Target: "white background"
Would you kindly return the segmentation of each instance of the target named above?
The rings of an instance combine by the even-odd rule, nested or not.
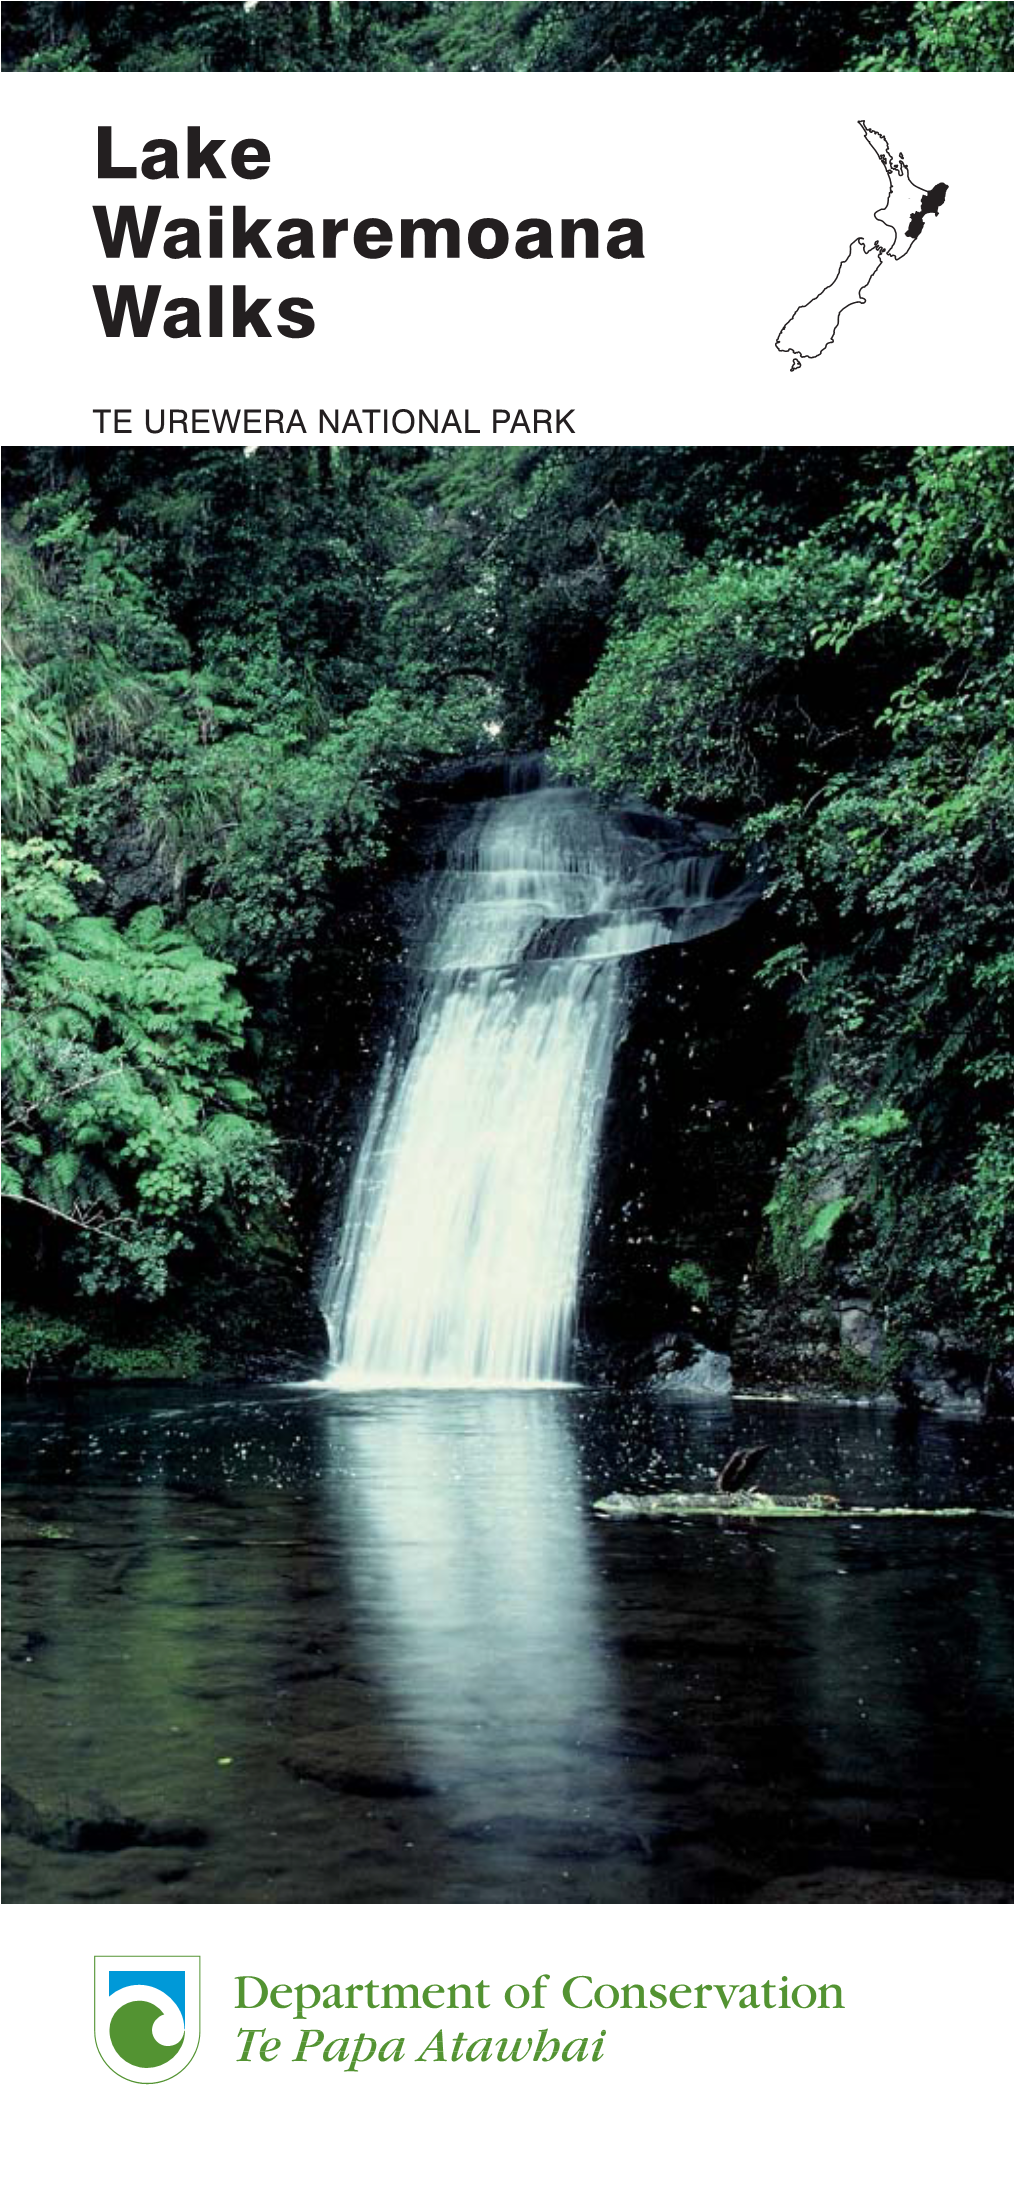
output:
[[[605,443],[1010,441],[1015,178],[1012,77],[946,75],[150,76],[7,76],[3,81],[8,317],[6,439],[85,443],[97,438],[93,406],[283,405],[321,405],[469,405],[486,425],[492,405],[574,406],[578,439]],[[455,216],[464,227],[479,217],[637,216],[645,225],[644,261],[360,261],[344,241],[337,261],[106,261],[91,208],[131,196],[180,215],[235,201],[274,218]],[[922,186],[947,181],[948,201],[903,263],[883,267],[825,355],[792,374],[774,338],[797,305],[833,279],[854,235],[872,235],[885,180],[856,123],[862,116],[885,133]],[[214,280],[247,280],[251,295],[307,294],[317,304],[317,332],[305,341],[104,337],[91,283],[162,282],[165,296],[203,293]],[[129,165],[149,136],[183,137],[188,122],[224,139],[263,137],[271,152],[270,174],[258,182],[96,183],[97,125],[108,122]]]
[[[1014,2052],[1010,2043],[1012,1913],[1000,1908],[665,1907],[213,1908],[126,1906],[5,1911],[4,2070],[31,2185],[43,2191],[142,2184],[147,2190],[336,2188],[511,2191],[668,2189],[878,2195],[988,2188],[1003,2176]],[[368,2065],[352,2076],[334,2065],[289,2062],[239,2065],[237,2031],[268,2016],[236,2012],[236,1973],[260,1973],[267,1981],[530,1980],[543,1971],[617,1980],[839,1979],[845,1995],[843,2012],[638,2011],[582,2015],[551,2004],[544,2023],[561,2035],[608,2028],[603,2061],[577,2065]],[[202,1954],[202,2036],[196,2060],[166,2085],[138,2088],[113,2076],[97,2054],[92,2031],[93,1953]],[[541,2022],[500,2008],[486,2014],[366,2015],[368,2031],[419,2036],[419,2050],[436,2031],[527,2035]],[[348,2031],[346,2015],[325,2016],[326,2033]],[[274,2032],[297,2032],[297,2023],[280,2015]]]
[[[574,405],[579,439],[607,443],[1012,441],[1011,229],[1016,222],[1012,80],[950,76],[291,77],[7,77],[2,84],[7,205],[7,440],[46,443],[95,441],[97,404],[325,404]],[[546,2189],[710,2188],[955,2191],[999,2178],[1006,2147],[1013,1913],[986,1907],[214,1908],[9,1908],[5,1912],[4,2060],[15,2171],[44,2191],[138,2182],[153,2192],[195,2186]],[[237,273],[259,294],[307,290],[318,306],[318,334],[308,343],[105,341],[91,295],[92,281],[161,279],[175,295],[235,270],[158,261],[152,274],[104,261],[93,222],[97,123],[131,146],[198,122],[209,135],[265,137],[273,166],[262,184],[105,185],[102,195],[193,213],[217,199],[273,215],[404,216],[638,215],[646,226],[644,263],[562,263],[251,262]],[[243,1970],[285,1980],[511,1980],[584,1971],[613,1980],[839,1980],[842,2014],[695,2011],[568,2015],[551,1994],[547,2024],[561,2034],[608,2028],[603,2063],[570,2067],[394,2066],[349,2074],[319,2065],[238,2066],[233,1976]],[[919,183],[949,182],[947,206],[904,265],[884,270],[825,358],[792,375],[772,346],[782,321],[827,279],[882,199],[882,177],[855,124],[861,115],[888,135]],[[198,2057],[177,2080],[146,2089],[113,2079],[93,2043],[94,1952],[203,1957],[203,2031]],[[367,2020],[374,2032],[533,2032],[534,2016],[493,2014]]]

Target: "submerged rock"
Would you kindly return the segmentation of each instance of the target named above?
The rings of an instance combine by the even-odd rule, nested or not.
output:
[[[134,1847],[200,1847],[208,1843],[208,1832],[199,1825],[184,1821],[164,1820],[146,1821],[122,1815],[118,1809],[100,1800],[93,1802],[89,1812],[78,1814],[41,1810],[11,1784],[4,1782],[2,1796],[4,1830],[37,1846],[64,1853],[115,1853]]]
[[[1012,1889],[1009,1883],[993,1879],[958,1879],[937,1874],[896,1872],[875,1868],[830,1867],[816,1872],[777,1878],[754,1891],[754,1903],[798,1904],[842,1902],[860,1904],[938,1904],[1012,1903]]]

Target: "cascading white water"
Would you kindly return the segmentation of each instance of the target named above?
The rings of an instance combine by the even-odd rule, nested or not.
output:
[[[522,1385],[563,1380],[570,1372],[582,1258],[605,1102],[625,997],[624,956],[726,919],[708,908],[717,862],[701,857],[671,861],[664,895],[662,850],[634,840],[583,793],[546,786],[481,805],[448,854],[414,1027],[399,1034],[380,1074],[323,1298],[337,1385]]]

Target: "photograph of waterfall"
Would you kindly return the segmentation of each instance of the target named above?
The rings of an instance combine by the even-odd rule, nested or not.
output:
[[[4,465],[5,1893],[14,1902],[979,1903],[1010,1898],[1011,1210],[1011,452],[998,448],[15,447]],[[398,9],[389,34],[444,38],[455,10]],[[56,20],[80,42],[76,10],[10,9],[15,41]]]

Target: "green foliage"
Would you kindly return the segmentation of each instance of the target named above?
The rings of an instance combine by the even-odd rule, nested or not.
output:
[[[835,1183],[822,1170],[827,1140],[817,1133],[789,1148],[776,1188],[765,1209],[774,1259],[781,1282],[792,1285],[819,1278],[821,1265],[839,1226],[853,1208],[852,1198],[846,1193],[831,1193]]]
[[[844,1195],[829,1199],[817,1208],[801,1235],[801,1242],[805,1250],[824,1249],[828,1243],[838,1222],[850,1208],[850,1199]]]
[[[911,9],[910,34],[915,57],[912,65],[926,70],[975,71],[1013,71],[1014,9],[1006,0],[963,0],[963,4],[948,7],[943,0],[923,0]]]
[[[784,0],[784,4],[684,4],[684,0],[441,0],[425,5],[389,0],[384,4],[295,5],[279,0],[246,9],[240,0],[180,5],[73,5],[30,2],[4,9],[4,66],[48,70],[112,69],[553,71],[662,70],[1009,69],[1012,65],[1012,8],[998,0],[929,0],[912,7],[895,0],[839,5],[820,0]]]
[[[1009,1198],[1005,1143],[1010,1070],[1011,712],[1009,505],[1012,471],[1007,451],[917,451],[906,474],[859,491],[799,542],[756,557],[727,555],[723,528],[708,559],[692,561],[683,540],[621,531],[614,546],[623,581],[608,641],[554,748],[559,764],[611,794],[638,793],[681,806],[694,797],[739,816],[747,855],[762,877],[776,940],[761,979],[785,998],[805,1029],[795,1077],[799,1115],[768,1212],[778,1273],[794,1286],[836,1263],[891,1313],[893,1326],[964,1328],[974,1345],[995,1352],[1007,1343]]]
[[[86,1318],[69,1319],[47,1311],[21,1309],[12,1303],[3,1306],[2,1357],[4,1372],[24,1379],[81,1377],[103,1380],[142,1380],[195,1379],[206,1369],[209,1343],[196,1329],[177,1323],[164,1322],[161,1329],[143,1343],[117,1339],[108,1325]]]
[[[8,509],[5,569],[6,1090],[3,1198],[19,1249],[58,1292],[154,1300],[181,1290],[200,1265],[295,1253],[276,1147],[255,1077],[271,1036],[263,1087],[279,1090],[295,1017],[290,995],[330,929],[337,880],[383,860],[397,791],[424,763],[474,744],[492,703],[488,682],[459,659],[422,666],[429,644],[420,609],[430,590],[427,543],[443,538],[394,476],[396,496],[380,498],[371,469],[323,451],[288,459],[212,451],[182,465],[114,459],[92,470],[31,454]],[[409,567],[420,586],[417,623],[401,614]],[[436,619],[449,573],[442,559],[430,582]],[[260,1027],[250,1029],[252,995],[259,999]],[[393,577],[373,569],[389,553]]]
[[[824,736],[812,715],[825,627],[856,616],[864,601],[869,567],[863,557],[848,551],[820,557],[817,541],[799,545],[774,562],[726,559],[713,570],[684,561],[676,572],[664,568],[659,537],[621,536],[616,547],[624,571],[623,618],[606,646],[596,673],[571,711],[568,734],[558,749],[561,764],[614,795],[632,790],[677,803],[692,797],[733,804],[770,786],[786,786],[789,756],[812,752]]]
[[[78,1321],[35,1309],[23,1310],[13,1303],[4,1303],[2,1310],[2,1358],[4,1371],[22,1375],[30,1379],[34,1373],[51,1373],[64,1371],[74,1363],[80,1354],[84,1340],[84,1329]]]
[[[686,1300],[689,1307],[703,1309],[708,1306],[711,1296],[711,1279],[703,1265],[696,1260],[688,1259],[679,1262],[671,1268],[669,1277],[672,1286],[676,1288]]]
[[[902,1352],[895,1350],[882,1351],[875,1359],[866,1356],[844,1344],[839,1349],[837,1360],[837,1380],[840,1393],[865,1399],[889,1394],[901,1362]]]
[[[246,1011],[226,965],[206,957],[186,929],[169,926],[160,908],[141,909],[120,930],[108,915],[83,913],[76,892],[95,881],[95,872],[38,839],[5,849],[6,943],[11,969],[3,1042],[5,1087],[4,1198],[78,1234],[82,1284],[88,1294],[128,1287],[147,1297],[160,1297],[167,1287],[172,1262],[193,1247],[205,1215],[221,1227],[237,1226],[276,1188],[269,1138],[252,1089],[235,1068]]]
[[[1014,1154],[1011,1122],[1001,1121],[981,1128],[967,1171],[957,1190],[954,1215],[965,1258],[960,1270],[961,1289],[975,1330],[988,1338],[992,1346],[1009,1340],[1013,1310],[1011,1273],[1014,1190]]]

